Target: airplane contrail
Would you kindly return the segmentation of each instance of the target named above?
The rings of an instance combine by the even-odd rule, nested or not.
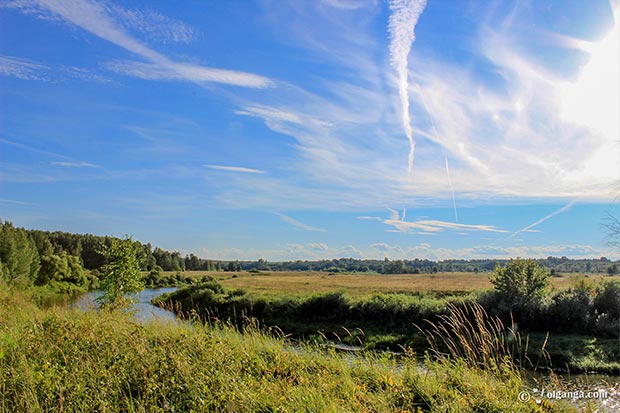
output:
[[[508,238],[512,238],[522,232],[527,231],[534,227],[551,218],[557,215],[570,209],[575,203],[575,201],[571,201],[570,203],[559,209],[553,212],[531,224],[511,234]]]
[[[411,183],[414,158],[415,146],[415,141],[413,135],[409,110],[408,77],[408,57],[412,44],[415,40],[415,26],[426,5],[427,0],[390,0],[390,8],[392,13],[389,19],[389,24],[390,42],[389,47],[391,64],[395,67],[397,74],[397,80],[399,95],[402,107],[402,120],[405,133],[408,139],[410,148],[408,162],[408,176]]]
[[[434,119],[433,113],[430,110],[418,85],[416,83],[416,87],[421,98],[421,101],[424,107],[430,118],[432,130],[436,141],[441,147],[442,152],[444,159],[445,167],[450,188],[452,197],[453,209],[454,210],[455,222],[458,223],[458,210],[457,210],[455,193],[451,177],[448,158],[443,144],[441,144],[439,140],[439,136]]]

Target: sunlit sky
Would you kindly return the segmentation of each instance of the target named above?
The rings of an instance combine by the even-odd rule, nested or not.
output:
[[[486,258],[566,256],[620,258],[620,253],[605,246],[604,214],[619,215],[620,149],[620,115],[618,0],[446,1],[435,0],[191,1],[0,0],[0,218],[23,227],[118,236],[128,235],[153,245],[215,259],[282,260],[336,258]]]

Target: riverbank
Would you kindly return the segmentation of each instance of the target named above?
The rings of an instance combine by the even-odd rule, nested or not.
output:
[[[539,412],[541,407],[533,400],[525,403],[519,400],[519,391],[527,387],[520,374],[508,364],[485,370],[473,368],[462,362],[427,361],[422,372],[416,359],[407,353],[397,362],[388,354],[365,353],[363,357],[344,356],[308,345],[300,351],[289,345],[285,338],[275,338],[252,327],[246,327],[242,334],[230,327],[154,321],[139,323],[123,312],[87,311],[58,307],[40,309],[18,292],[2,287],[0,296],[0,412],[22,411],[37,412],[56,410],[67,412],[98,411],[184,411],[207,412],[306,411],[339,412],[374,411],[378,412],[451,411],[467,412],[484,411]],[[576,411],[567,401],[550,401],[545,411],[554,412]]]
[[[461,306],[478,302],[480,296],[474,293],[463,295],[450,295],[421,292],[412,294],[394,293],[385,293],[366,296],[353,296],[340,292],[299,295],[276,295],[251,293],[241,289],[228,289],[219,282],[212,280],[156,298],[153,303],[173,309],[183,317],[199,318],[206,323],[224,321],[239,327],[246,325],[249,319],[266,329],[272,328],[300,341],[317,343],[336,342],[363,347],[370,350],[400,351],[404,348],[412,349],[422,357],[429,348],[427,337],[421,332],[442,319],[451,305]],[[511,344],[514,349],[515,361],[524,368],[540,368],[565,373],[597,373],[620,375],[620,340],[615,337],[595,336],[553,330],[548,336],[545,332],[521,332],[517,329]],[[511,332],[509,324],[504,330],[505,335]]]

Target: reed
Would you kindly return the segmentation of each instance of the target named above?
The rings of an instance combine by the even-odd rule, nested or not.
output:
[[[541,347],[538,360],[534,364],[528,355],[529,337],[524,342],[514,321],[510,327],[506,327],[499,317],[489,315],[481,305],[473,302],[456,305],[452,303],[448,303],[448,314],[438,315],[438,321],[426,321],[430,328],[424,330],[418,327],[426,338],[432,354],[438,359],[451,360],[460,360],[472,368],[495,370],[508,368],[513,370],[519,367],[537,367],[542,358],[549,358],[545,349],[546,339]]]

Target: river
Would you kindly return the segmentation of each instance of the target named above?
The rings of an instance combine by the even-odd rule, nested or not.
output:
[[[151,300],[156,297],[165,293],[169,293],[175,291],[177,287],[166,287],[168,288],[150,289],[145,289],[135,295],[136,300],[131,309],[135,318],[139,321],[162,320],[178,322],[174,312],[152,305]],[[71,307],[79,308],[84,310],[97,307],[96,299],[103,293],[99,290],[95,290],[81,295],[77,300],[70,304]]]

